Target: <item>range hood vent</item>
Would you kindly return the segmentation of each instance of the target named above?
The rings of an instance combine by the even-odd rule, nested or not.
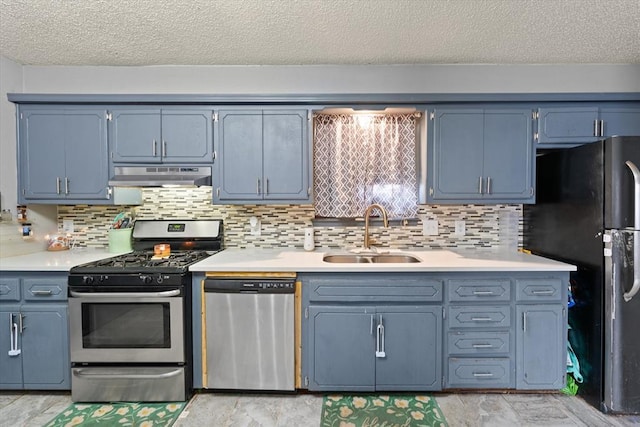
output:
[[[212,171],[211,167],[199,166],[116,166],[114,169],[114,174],[108,183],[110,186],[137,187],[181,186],[210,186],[212,182],[211,177]]]

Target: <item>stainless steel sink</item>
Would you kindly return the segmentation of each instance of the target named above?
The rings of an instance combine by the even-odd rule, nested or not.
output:
[[[421,260],[408,254],[366,254],[368,255],[360,254],[337,254],[333,255],[326,255],[322,258],[324,262],[335,263],[417,263]]]

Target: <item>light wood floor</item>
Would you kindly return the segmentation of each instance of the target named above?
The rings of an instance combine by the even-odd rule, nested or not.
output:
[[[612,426],[617,427],[640,426],[640,416],[618,416],[604,415],[578,397],[572,397],[559,394],[492,394],[466,393],[458,394],[436,393],[435,397],[450,427],[467,426],[509,427],[516,426]],[[193,397],[174,426],[179,427],[204,426],[273,427],[311,427],[319,425],[322,400],[322,395],[308,394],[284,395],[228,394],[201,392]],[[68,392],[5,392],[0,392],[0,426],[41,427],[72,403]]]

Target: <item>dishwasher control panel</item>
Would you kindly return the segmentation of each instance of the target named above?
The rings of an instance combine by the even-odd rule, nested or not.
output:
[[[224,293],[295,293],[295,281],[290,279],[261,279],[259,278],[245,279],[238,278],[228,279],[206,278],[204,286],[205,292]]]

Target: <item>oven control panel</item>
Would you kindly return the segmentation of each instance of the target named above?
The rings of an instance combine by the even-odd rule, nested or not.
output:
[[[136,287],[145,286],[150,287],[162,285],[163,286],[179,286],[183,284],[183,278],[181,275],[160,273],[141,273],[139,274],[86,274],[70,275],[68,282],[69,286],[84,286],[107,287],[114,286],[123,287]]]

